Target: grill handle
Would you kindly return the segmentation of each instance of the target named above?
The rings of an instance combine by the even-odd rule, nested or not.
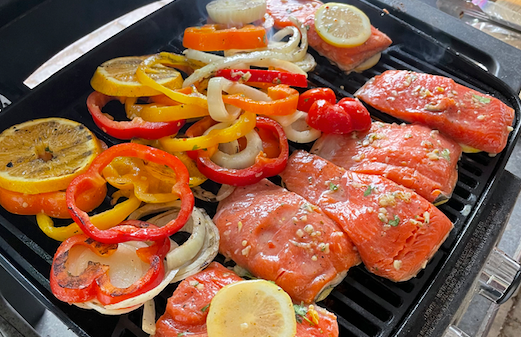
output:
[[[478,293],[496,304],[501,304],[506,302],[518,288],[521,280],[521,268],[520,264],[502,251],[495,247],[489,256],[478,278]]]

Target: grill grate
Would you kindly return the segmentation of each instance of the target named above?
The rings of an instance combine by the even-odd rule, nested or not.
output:
[[[353,268],[342,283],[320,305],[337,314],[341,337],[356,336],[392,336],[402,328],[408,314],[421,303],[424,292],[430,289],[436,276],[449,263],[448,259],[457,240],[466,229],[470,227],[485,203],[494,180],[502,170],[509,152],[505,152],[495,157],[490,157],[485,154],[464,154],[459,163],[459,179],[452,198],[439,208],[454,222],[454,229],[443,245],[426,267],[418,276],[406,282],[394,283],[371,274],[361,266]],[[375,75],[390,69],[403,69],[447,76],[466,86],[489,93],[516,107],[517,117],[513,134],[517,134],[519,127],[519,113],[516,98],[504,94],[507,90],[491,77],[463,59],[455,57],[434,41],[418,32],[405,28],[393,17],[386,16],[380,28],[387,33],[398,27],[396,36],[391,36],[395,44],[383,53],[380,62],[374,67],[360,74],[340,75],[340,71],[321,56],[314,54],[319,66],[308,77],[313,86],[325,86],[333,88],[338,97],[352,96],[358,88]],[[19,268],[37,289],[43,292],[68,321],[70,328],[81,336],[146,336],[141,330],[141,309],[119,317],[105,316],[57,301],[49,291],[48,278],[52,257],[59,244],[47,238],[37,227],[34,217],[15,216],[0,208],[0,252]],[[57,115],[79,121],[95,132],[97,136],[108,144],[114,144],[120,142],[100,132],[91,119],[84,102],[89,92],[85,91],[83,95],[58,111]],[[185,17],[181,18],[177,28],[178,35],[166,43],[162,42],[147,50],[140,50],[142,54],[160,51],[181,52],[181,29],[189,25],[200,25],[205,21],[197,14],[190,13]],[[171,14],[159,14],[140,24],[154,26],[173,13],[185,9],[181,1],[177,1],[161,10]],[[156,299],[156,311],[160,314],[164,312],[168,298],[176,287],[171,284]],[[102,49],[90,54],[90,58],[77,61],[98,64],[109,57]],[[376,23],[381,12],[361,1],[360,6]],[[388,122],[400,122],[371,108],[369,109],[374,118]],[[59,77],[48,85],[58,90],[66,86]],[[12,125],[18,117],[0,117],[1,125]],[[198,201],[198,205],[207,209],[210,215],[214,213],[216,206]],[[131,43],[133,35],[127,31],[120,39],[127,43]],[[25,108],[23,103],[20,108],[7,109],[5,115],[13,116],[17,110]],[[36,107],[39,103],[36,93],[28,104]],[[86,83],[91,74],[84,75]],[[293,146],[302,148],[302,144]]]

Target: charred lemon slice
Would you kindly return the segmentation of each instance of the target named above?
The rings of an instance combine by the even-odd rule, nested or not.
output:
[[[141,83],[136,76],[136,71],[139,65],[150,56],[131,56],[129,57],[122,57],[109,60],[100,65],[96,70],[91,80],[91,85],[93,89],[106,95],[113,96],[138,97],[158,95],[162,93],[147,85]],[[160,85],[173,89],[181,88],[183,81],[182,76],[176,69],[160,64],[155,64],[150,70],[149,76]]]
[[[346,4],[333,2],[324,4],[318,8],[315,14],[315,28],[319,36],[327,43],[337,47],[354,47],[362,44],[370,38],[371,34],[371,26],[370,21],[366,14],[356,7]]]
[[[0,187],[17,192],[32,194],[51,192],[66,189],[69,183],[77,176],[87,170],[93,160],[102,150],[100,143],[93,133],[82,124],[74,121],[62,118],[44,118],[21,123],[3,131],[0,135]]]

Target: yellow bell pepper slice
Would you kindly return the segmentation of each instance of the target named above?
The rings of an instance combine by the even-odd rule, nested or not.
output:
[[[111,209],[95,215],[91,217],[92,224],[101,229],[107,229],[116,226],[124,220],[141,205],[141,202],[135,195],[131,194],[129,199],[118,204]],[[43,232],[49,237],[58,241],[63,241],[74,235],[83,233],[77,224],[73,223],[67,226],[55,227],[52,218],[40,212],[36,217],[38,225]]]
[[[254,128],[256,124],[256,114],[249,112],[244,112],[235,123],[228,127],[223,129],[213,129],[206,135],[190,138],[162,137],[159,141],[163,149],[171,153],[183,151],[191,151],[214,147],[221,143],[226,143],[240,138],[244,136]]]
[[[158,83],[149,75],[155,72],[153,68],[155,65],[160,64],[166,65],[178,68],[186,72],[190,72],[187,69],[191,70],[190,65],[184,56],[166,52],[162,52],[146,59],[139,65],[136,71],[136,76],[141,83],[150,87],[164,94],[173,100],[180,103],[185,104],[195,105],[206,109],[208,105],[206,96],[196,93],[186,94],[181,91],[170,89]]]

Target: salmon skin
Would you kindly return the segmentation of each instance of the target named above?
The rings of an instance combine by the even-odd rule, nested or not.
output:
[[[393,41],[385,34],[371,25],[371,35],[368,40],[359,46],[343,48],[330,45],[321,38],[316,31],[314,21],[314,15],[309,15],[305,22],[305,26],[308,27],[308,44],[321,55],[327,58],[331,63],[335,65],[346,73],[354,71],[362,71],[377,63],[379,59],[379,53],[383,51],[391,45]],[[364,67],[363,64],[373,57],[377,57],[374,63],[369,66]],[[362,69],[357,69],[359,67]]]
[[[165,312],[156,323],[156,337],[171,337],[188,336],[207,337],[206,319],[210,302],[219,290],[225,286],[243,280],[237,274],[216,262],[212,262],[206,269],[182,281],[168,300]],[[297,319],[297,330],[296,337],[335,337],[339,335],[338,323],[335,315],[318,306],[300,306],[306,312],[305,319]],[[316,313],[313,318],[310,313]]]
[[[397,282],[407,280],[415,276],[427,263],[447,237],[453,226],[450,220],[432,204],[415,192],[381,176],[357,173],[345,170],[318,156],[299,150],[292,154],[285,169],[281,174],[283,182],[288,189],[305,197],[308,201],[317,205],[343,228],[357,248],[363,263],[370,272]]]
[[[360,258],[351,241],[338,225],[330,219],[316,206],[312,205],[301,197],[265,179],[256,184],[238,188],[228,197],[220,202],[213,220],[220,232],[220,253],[226,257],[231,259],[257,277],[273,281],[283,289],[297,302],[311,303],[326,294],[344,278],[349,268],[360,263]]]
[[[463,145],[465,152],[469,147],[471,151],[484,151],[492,154],[496,154],[502,151],[506,145],[509,134],[513,129],[514,110],[498,99],[471,89],[456,83],[451,78],[402,70],[388,70],[365,83],[355,94],[355,96],[377,109],[390,115],[412,123],[419,123],[438,130]]]
[[[344,135],[324,134],[315,142],[310,152],[315,154],[337,165],[354,172],[381,175],[399,184],[411,189],[429,201],[438,204],[449,199],[458,180],[457,163],[461,155],[461,147],[453,140],[444,136],[437,131],[421,125],[373,122],[371,128],[366,132],[356,132]]]

